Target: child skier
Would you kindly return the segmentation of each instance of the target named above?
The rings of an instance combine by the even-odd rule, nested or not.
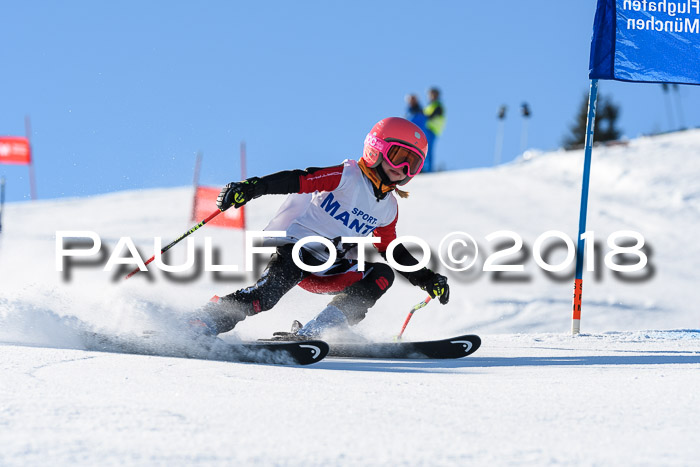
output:
[[[360,322],[375,303],[393,284],[394,272],[386,263],[365,262],[365,271],[359,271],[356,257],[357,245],[340,243],[340,237],[367,236],[371,234],[381,239],[375,246],[384,259],[388,245],[396,238],[398,207],[394,192],[403,198],[409,194],[399,189],[419,173],[424,163],[428,146],[425,135],[418,126],[402,118],[390,117],[375,124],[365,139],[363,154],[359,161],[347,160],[337,166],[286,171],[230,183],[223,188],[217,200],[219,209],[237,208],[260,196],[274,194],[291,194],[264,230],[286,230],[286,237],[266,239],[264,245],[276,245],[276,250],[262,275],[255,285],[215,299],[200,310],[189,323],[195,330],[207,334],[220,334],[228,331],[245,318],[270,309],[290,290],[297,285],[311,292],[333,294],[334,298],[316,317],[297,331],[298,335],[310,338],[319,336],[331,329],[342,329]],[[320,236],[331,240],[337,249],[337,260],[323,272],[312,273],[300,269],[292,260],[292,250],[296,241],[309,236]],[[447,278],[426,268],[413,272],[401,272],[412,284],[420,287],[443,304],[449,301]],[[310,266],[324,264],[330,255],[324,244],[311,242],[299,249],[299,260]],[[417,265],[417,261],[403,245],[397,245],[393,254],[396,261],[404,266]]]

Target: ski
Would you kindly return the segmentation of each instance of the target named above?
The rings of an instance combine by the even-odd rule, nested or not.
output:
[[[337,342],[330,342],[330,350],[328,355],[332,357],[355,358],[387,358],[410,359],[452,359],[461,358],[472,354],[481,346],[481,338],[476,335],[462,335],[445,339],[424,341],[368,342],[359,341]],[[262,342],[292,342],[297,339],[293,333],[283,332],[275,332],[273,338],[262,340]]]
[[[446,339],[410,342],[404,341],[377,343],[332,343],[329,355],[336,357],[359,358],[394,358],[417,359],[425,358],[430,359],[454,359],[467,356],[475,352],[481,346],[481,339],[475,335],[464,335]]]
[[[306,340],[290,342],[243,342],[231,343],[214,336],[201,336],[177,340],[163,339],[161,335],[147,332],[142,335],[117,335],[89,332],[84,334],[83,343],[86,350],[144,355],[186,358],[234,362],[289,365],[309,365],[320,361],[329,353],[329,344],[320,340]]]

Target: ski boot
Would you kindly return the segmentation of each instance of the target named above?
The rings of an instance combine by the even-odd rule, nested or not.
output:
[[[198,310],[191,316],[187,320],[187,326],[189,331],[195,335],[214,336],[227,332],[233,329],[237,323],[245,319],[246,315],[234,301],[216,296],[214,296],[209,302]]]
[[[320,312],[317,316],[300,328],[296,330],[295,335],[305,339],[314,339],[319,338],[324,334],[349,331],[349,324],[345,315],[340,309],[333,305],[328,305],[325,309]]]

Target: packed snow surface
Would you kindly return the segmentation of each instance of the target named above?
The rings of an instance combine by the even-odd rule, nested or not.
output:
[[[445,307],[435,301],[415,313],[405,332],[405,339],[441,338],[467,333],[480,334],[484,344],[473,356],[457,360],[357,360],[329,358],[307,367],[246,364],[182,358],[86,351],[84,332],[131,335],[168,326],[215,295],[226,294],[254,282],[256,272],[203,272],[200,261],[184,273],[168,274],[154,268],[123,281],[133,263],[102,271],[111,254],[129,259],[129,250],[116,248],[122,236],[131,239],[146,260],[153,254],[155,236],[168,243],[193,226],[191,187],[121,192],[89,197],[6,204],[3,214],[0,250],[0,465],[244,464],[315,465],[458,465],[463,464],[694,465],[700,457],[697,422],[700,418],[700,317],[694,296],[699,281],[700,183],[700,131],[695,130],[594,149],[587,225],[595,240],[594,270],[584,272],[582,335],[570,335],[573,264],[548,274],[535,261],[537,251],[553,266],[566,260],[566,247],[552,236],[536,247],[544,233],[558,231],[576,241],[583,152],[530,153],[497,168],[421,175],[407,186],[412,196],[400,202],[398,234],[422,237],[437,255],[440,242],[454,231],[468,233],[480,247],[475,265],[467,272],[453,272],[434,258],[435,268],[450,278],[451,300]],[[275,330],[287,330],[293,319],[309,320],[329,299],[295,288],[272,310],[244,321],[222,338],[231,342],[270,336]],[[355,330],[369,339],[388,340],[398,332],[409,309],[426,295],[401,277]],[[603,261],[614,247],[607,243],[617,231],[637,232],[644,240],[647,265],[637,272],[615,272]],[[244,266],[243,233],[207,226],[190,236],[201,260],[205,237],[211,237],[217,264]],[[57,271],[57,234],[69,230],[72,240],[91,231],[101,239],[100,255],[70,259]],[[246,205],[248,230],[261,230],[285,198],[270,196]],[[524,265],[520,272],[483,272],[492,254],[511,247],[515,235],[524,246],[492,263]],[[184,264],[189,255],[185,240],[165,260],[170,265]],[[634,264],[640,258],[635,252],[612,259],[615,263]]]

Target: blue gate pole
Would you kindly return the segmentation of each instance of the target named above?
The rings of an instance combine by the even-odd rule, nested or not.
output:
[[[577,239],[576,266],[573,303],[572,328],[572,334],[576,336],[580,331],[581,308],[582,298],[582,281],[584,257],[585,245],[585,241],[582,237],[586,230],[586,219],[587,215],[591,159],[594,134],[596,108],[598,85],[598,79],[591,79],[590,86],[585,144],[584,164],[582,185],[578,235]]]

